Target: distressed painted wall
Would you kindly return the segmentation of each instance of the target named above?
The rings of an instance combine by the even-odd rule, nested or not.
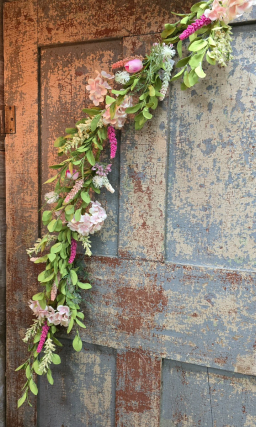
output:
[[[79,118],[81,109],[88,101],[84,83],[94,69],[110,69],[111,62],[134,53],[145,54],[165,22],[175,20],[170,11],[185,12],[190,3],[137,1],[112,1],[102,10],[100,2],[50,0],[37,2],[31,0],[7,5],[6,10],[6,50],[9,62],[14,64],[12,73],[6,68],[7,101],[17,105],[18,135],[7,137],[8,238],[8,298],[14,302],[8,306],[8,399],[7,418],[10,425],[29,427],[37,426],[72,427],[134,426],[167,427],[255,427],[255,342],[256,316],[254,214],[255,205],[254,178],[255,103],[256,73],[254,63],[256,35],[255,24],[247,25],[255,16],[255,7],[249,17],[244,17],[234,31],[235,59],[227,69],[209,68],[207,79],[188,92],[180,92],[178,82],[171,86],[170,95],[160,106],[154,119],[141,132],[135,133],[131,124],[126,125],[120,139],[118,157],[110,179],[116,190],[114,197],[104,191],[100,197],[109,214],[107,226],[93,242],[95,255],[87,265],[94,284],[90,297],[91,305],[84,305],[88,328],[82,332],[83,350],[80,354],[73,353],[70,338],[62,339],[68,347],[60,350],[64,371],[57,366],[53,368],[54,386],[50,387],[43,377],[39,382],[41,392],[37,412],[32,410],[16,411],[16,398],[20,377],[13,375],[13,369],[24,356],[25,350],[21,347],[14,351],[13,342],[21,337],[30,320],[26,305],[27,298],[36,291],[34,277],[39,272],[17,248],[31,245],[40,229],[35,198],[41,201],[47,189],[41,185],[49,176],[48,166],[57,158],[53,140]],[[27,174],[19,181],[17,167],[22,157]],[[17,194],[23,194],[24,203],[18,212],[14,211]],[[38,105],[40,132],[38,136]]]

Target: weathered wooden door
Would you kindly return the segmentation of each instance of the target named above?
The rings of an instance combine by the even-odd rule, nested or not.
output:
[[[93,242],[95,256],[87,263],[94,284],[92,293],[91,306],[85,305],[88,328],[83,334],[84,345],[81,353],[73,353],[71,342],[65,338],[65,348],[61,352],[62,364],[52,370],[55,381],[53,387],[40,377],[37,408],[15,409],[22,377],[13,371],[25,358],[26,348],[21,339],[32,318],[26,303],[35,291],[37,271],[30,265],[25,250],[39,237],[41,226],[38,211],[43,193],[49,189],[42,185],[49,175],[48,167],[56,160],[53,140],[81,116],[81,110],[88,102],[84,84],[96,69],[110,70],[111,63],[133,53],[145,54],[165,22],[175,21],[170,11],[181,12],[187,9],[189,2],[133,1],[28,0],[6,3],[5,8],[5,81],[6,105],[16,105],[17,133],[6,138],[7,176],[7,387],[7,427],[113,427],[199,427],[256,427],[256,363],[255,359],[256,305],[255,275],[256,251],[255,228],[255,110],[256,74],[255,63],[256,27],[242,21],[234,29],[235,58],[226,70],[215,68],[210,70],[207,78],[190,91],[180,92],[178,83],[171,86],[170,95],[158,109],[155,117],[142,131],[135,133],[132,124],[127,124],[119,139],[119,155],[114,164],[111,182],[116,189],[115,196],[102,194],[101,200],[108,212],[108,222],[100,235]]]

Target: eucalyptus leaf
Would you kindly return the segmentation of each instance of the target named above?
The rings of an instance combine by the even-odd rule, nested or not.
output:
[[[75,351],[80,352],[82,349],[82,341],[79,335],[76,335],[73,341],[73,347]]]

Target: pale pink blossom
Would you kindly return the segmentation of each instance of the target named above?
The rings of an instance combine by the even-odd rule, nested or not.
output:
[[[64,314],[61,318],[60,323],[60,325],[67,327],[68,327],[70,320],[70,318],[65,315]]]
[[[109,124],[114,126],[115,128],[120,129],[123,127],[127,117],[126,108],[131,107],[132,105],[132,97],[126,96],[128,97],[125,97],[122,103],[117,109],[115,113],[115,115],[113,119],[110,118],[110,106],[108,105],[106,106],[106,110],[102,117],[103,117],[103,122],[106,126],[107,125]]]
[[[212,21],[219,20],[224,21],[227,25],[231,21],[244,14],[244,12],[248,12],[252,6],[256,4],[256,0],[214,0],[211,9],[207,9],[203,14]]]
[[[64,315],[69,316],[70,314],[70,310],[68,306],[59,305],[57,308],[58,312],[62,315]]]
[[[131,73],[135,73],[139,71],[143,68],[143,64],[141,60],[139,59],[134,59],[129,61],[125,64],[125,68],[127,72]]]
[[[110,85],[105,81],[102,79],[98,71],[96,71],[97,75],[98,76],[94,79],[89,79],[88,82],[89,83],[86,87],[86,89],[90,92],[89,97],[90,101],[91,99],[93,103],[96,107],[97,106],[102,102],[103,102],[106,95],[108,89],[112,89]]]
[[[40,320],[48,315],[48,308],[46,305],[45,309],[42,309],[38,301],[36,301],[30,300],[29,305],[35,316],[36,315]]]
[[[66,178],[76,180],[78,178],[79,174],[79,172],[78,172],[74,169],[73,168],[73,173],[71,173],[69,169],[66,172]]]
[[[108,74],[106,71],[102,70],[101,73],[102,77],[108,79],[108,80],[113,79],[116,77],[112,74]]]
[[[105,220],[107,216],[106,212],[99,202],[91,202],[91,207],[89,210],[90,214],[86,213],[82,215],[79,221],[76,221],[74,217],[68,224],[68,227],[73,231],[77,231],[80,235],[84,236],[88,236],[90,234],[94,234],[95,231],[99,231],[103,225]]]

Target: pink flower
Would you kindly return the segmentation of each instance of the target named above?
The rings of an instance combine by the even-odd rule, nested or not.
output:
[[[98,71],[96,71],[97,75],[98,76],[94,79],[89,79],[88,82],[89,83],[86,87],[86,89],[90,92],[89,97],[90,100],[92,100],[94,105],[97,106],[102,102],[104,101],[104,97],[105,97],[107,93],[107,89],[112,89],[107,82],[102,79]]]
[[[106,71],[102,70],[101,73],[102,77],[111,80],[109,79],[113,79],[116,77],[112,74],[108,74]]]
[[[128,61],[125,65],[125,69],[130,73],[135,73],[139,71],[143,68],[143,64],[141,60],[139,59],[135,59]]]
[[[256,0],[222,0],[220,3],[220,0],[214,0],[211,9],[207,9],[203,14],[212,21],[219,20],[224,21],[227,25],[231,21],[240,16],[245,12],[249,10],[252,6],[256,4]]]
[[[49,328],[50,327],[46,324],[48,323],[46,321],[43,327],[42,326],[42,331],[39,343],[37,349],[37,353],[40,353],[42,351],[43,347],[44,344],[46,339]]]
[[[35,315],[40,319],[41,319],[47,316],[48,314],[48,308],[46,305],[45,309],[42,309],[38,301],[34,301],[30,300],[30,302],[29,306]]]
[[[109,125],[113,125],[116,128],[121,129],[123,126],[125,122],[127,117],[126,108],[131,107],[132,105],[132,97],[125,97],[122,103],[117,109],[115,115],[113,119],[110,118],[110,106],[106,105],[106,110],[102,117],[103,117],[103,123],[106,125],[111,124]]]
[[[68,315],[70,315],[70,311],[68,306],[59,305],[57,308],[58,312],[62,315],[70,316]]]
[[[76,182],[74,186],[68,194],[64,200],[65,205],[66,204],[70,202],[76,195],[81,189],[83,187],[84,181],[85,180],[81,179],[77,181]]]
[[[209,18],[204,15],[203,15],[193,23],[190,25],[188,25],[187,29],[182,32],[179,37],[181,41],[187,38],[198,30],[204,26],[211,24],[212,21]],[[163,100],[165,96],[162,98],[159,99],[162,100]]]
[[[76,256],[77,242],[76,240],[72,238],[71,241],[71,246],[70,257],[68,263],[71,264],[72,264]]]
[[[69,169],[68,171],[67,169],[66,174],[66,178],[76,180],[78,178],[79,174],[79,172],[78,172],[74,169],[72,174]]]
[[[67,327],[69,324],[70,318],[65,315],[64,314],[61,318],[60,323],[60,325]]]

